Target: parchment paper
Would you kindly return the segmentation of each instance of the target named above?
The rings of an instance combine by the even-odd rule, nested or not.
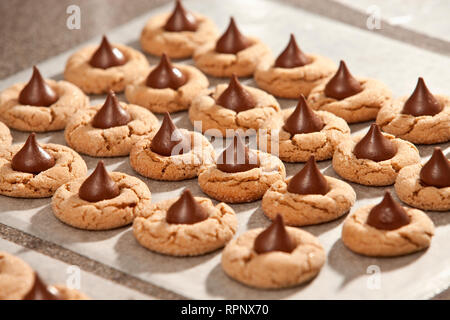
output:
[[[220,267],[220,250],[204,256],[191,258],[174,258],[153,253],[140,246],[134,239],[130,227],[100,233],[78,230],[63,224],[53,216],[49,199],[24,200],[0,197],[0,222],[53,242],[83,255],[190,298],[227,299],[342,299],[395,298],[400,299],[429,298],[447,288],[450,282],[450,213],[428,213],[436,226],[436,233],[429,250],[403,257],[383,259],[369,258],[354,254],[345,247],[340,239],[342,219],[321,225],[303,228],[319,237],[326,250],[328,261],[316,279],[306,285],[286,290],[268,291],[249,288],[228,278]],[[276,56],[285,46],[290,32],[294,32],[303,51],[326,55],[337,62],[341,59],[346,60],[352,74],[377,78],[385,82],[392,90],[395,96],[410,94],[415,86],[418,76],[423,76],[432,92],[448,94],[450,59],[445,56],[433,53],[359,29],[302,11],[295,7],[266,0],[229,1],[211,0],[186,0],[185,5],[189,8],[207,15],[217,23],[221,32],[226,27],[230,14],[235,17],[240,27],[246,34],[258,36],[271,47]],[[108,33],[109,39],[139,48],[138,37],[147,19],[154,14],[170,10],[173,5],[167,5],[142,16]],[[140,177],[150,188],[154,202],[177,196],[183,188],[188,187],[197,195],[203,195],[195,179],[181,182],[159,182]],[[238,235],[253,228],[266,226],[271,222],[262,214],[259,201],[250,204],[232,205],[237,214],[239,222]],[[351,183],[357,194],[357,201],[352,210],[364,205],[378,202],[386,190],[394,191],[392,187],[386,188],[366,187]],[[38,65],[44,75],[60,79],[67,56],[78,48],[74,49]],[[104,160],[109,170],[115,170],[138,176],[131,168],[127,157]],[[379,289],[372,289],[366,284],[372,279],[366,269],[373,265],[379,266],[381,273]],[[32,70],[26,70],[0,82],[0,90],[18,81],[27,81]],[[39,141],[65,144],[62,132],[38,135]],[[174,115],[177,126],[192,129],[185,111]],[[327,160],[318,164],[325,174],[337,177]],[[419,146],[424,161],[431,155],[434,146]],[[288,176],[302,168],[303,164],[286,164]],[[368,123],[351,125],[352,133],[367,130]],[[91,172],[99,159],[83,156]],[[13,132],[15,143],[23,142],[28,134]],[[279,99],[283,108],[294,106],[296,101]],[[448,143],[441,145],[448,157],[450,148]],[[91,100],[94,105],[105,97],[97,96]],[[210,78],[211,85],[227,81]],[[150,63],[154,64],[159,60],[149,56]],[[99,43],[100,38],[95,38],[91,43]],[[253,79],[245,82],[254,86]]]

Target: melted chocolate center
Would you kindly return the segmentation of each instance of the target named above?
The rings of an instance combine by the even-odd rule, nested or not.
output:
[[[418,80],[415,90],[405,103],[402,110],[402,113],[412,115],[416,117],[421,116],[427,115],[432,116],[439,113],[443,110],[443,105],[439,103],[435,97],[431,93],[427,87],[423,79],[421,76]]]
[[[166,112],[161,126],[160,128],[152,140],[150,147],[151,150],[156,153],[163,156],[169,156],[173,155],[182,154],[188,152],[191,148],[190,138],[186,136],[176,127],[171,118],[168,112]],[[176,147],[177,150],[173,151]]]
[[[13,170],[27,173],[38,174],[43,171],[47,170],[55,165],[55,159],[41,147],[38,144],[34,133],[31,133],[23,146],[13,157],[11,161],[11,166]]]
[[[179,199],[171,205],[167,212],[166,221],[171,224],[194,224],[202,221],[207,219],[209,215],[207,211],[197,202],[188,189],[185,189]]]
[[[288,184],[287,188],[288,192],[298,194],[319,194],[324,195],[329,192],[329,187],[326,179],[320,171],[317,166],[314,156],[310,156],[304,167],[295,175],[291,178]]]
[[[243,35],[239,30],[235,22],[234,18],[231,17],[229,25],[227,29],[223,35],[217,40],[216,44],[215,51],[219,53],[235,54],[251,46],[252,45],[252,41]]]
[[[231,173],[244,172],[260,166],[259,158],[258,158],[257,154],[252,151],[246,146],[244,144],[239,134],[236,134],[233,139],[233,143],[230,143],[228,147],[220,154],[217,160],[217,169],[223,172]]]
[[[93,118],[92,125],[96,128],[105,129],[125,125],[131,121],[131,117],[127,110],[123,109],[113,91],[111,91],[108,95],[101,109],[99,109]]]
[[[46,83],[36,66],[33,66],[33,71],[32,76],[29,81],[20,92],[18,100],[20,104],[24,105],[37,106],[43,106],[47,107],[53,104],[58,100],[58,96],[54,90]]]
[[[354,95],[362,91],[363,89],[359,82],[352,76],[347,67],[344,61],[341,60],[340,63],[339,68],[336,73],[329,81],[326,85],[324,92],[326,96],[339,100],[341,100]]]
[[[355,145],[353,152],[357,159],[369,159],[378,162],[390,159],[395,156],[397,152],[397,148],[395,144],[389,139],[384,136],[381,132],[377,124],[372,124],[369,130],[365,136]]]
[[[436,147],[431,157],[425,164],[422,168],[420,172],[420,179],[425,185],[432,186],[439,188],[445,188],[450,186],[450,162],[445,156],[440,148]]]
[[[377,229],[384,230],[394,230],[406,225],[410,223],[410,218],[404,208],[394,201],[389,192],[386,192],[384,197],[382,201],[377,205],[372,208],[367,219],[367,224]]]
[[[79,197],[84,200],[91,202],[98,202],[103,200],[110,199],[114,198],[120,194],[120,190],[118,186],[110,176],[107,171],[102,160],[101,159],[98,163],[96,168],[93,172],[82,184],[79,189]]]
[[[251,109],[256,106],[256,102],[254,98],[250,92],[244,88],[234,73],[231,78],[228,86],[216,100],[216,104],[228,109],[235,111],[237,113]]]
[[[125,57],[123,53],[117,48],[112,46],[109,42],[105,35],[103,37],[101,43],[97,50],[93,54],[89,62],[91,66],[97,68],[106,69],[112,67],[123,65],[127,62]]]
[[[182,4],[180,0],[177,0],[175,7],[171,15],[168,19],[164,27],[166,31],[174,32],[187,31],[196,31],[198,27],[198,22],[194,15],[185,9]]]
[[[187,78],[181,71],[181,70],[172,65],[169,57],[164,53],[163,54],[158,65],[158,66],[151,71],[146,80],[146,85],[149,87],[159,89],[170,88],[176,90],[187,82]]]
[[[276,218],[269,227],[260,233],[256,238],[254,242],[254,250],[259,254],[261,254],[269,252],[278,251],[290,253],[295,249],[297,245],[288,233],[285,227],[282,216],[279,213]]]
[[[298,134],[310,133],[315,132],[319,132],[325,125],[322,119],[308,106],[306,100],[302,94],[296,107],[292,113],[285,121],[283,128],[285,130],[293,135]]]
[[[281,54],[277,58],[274,66],[280,68],[291,68],[300,67],[311,63],[311,59],[304,54],[300,49],[297,44],[297,43],[293,34],[291,34],[289,42],[287,46]]]

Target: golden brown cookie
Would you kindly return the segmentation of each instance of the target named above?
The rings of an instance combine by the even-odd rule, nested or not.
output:
[[[13,157],[23,146],[16,144],[8,148],[0,150],[0,194],[12,197],[27,198],[40,198],[49,197],[63,184],[69,181],[86,175],[87,169],[86,164],[79,154],[68,147],[56,144],[42,144],[41,147],[55,159],[55,165],[48,169],[37,174],[16,171],[11,168],[11,161]]]
[[[104,69],[91,66],[89,62],[93,54],[97,50],[98,46],[88,46],[76,52],[68,59],[64,72],[64,78],[73,83],[86,93],[91,94],[97,94],[106,93],[110,91],[120,92],[124,91],[127,85],[146,75],[149,68],[149,64],[146,57],[140,52],[128,46],[114,43],[114,47],[118,48],[123,54],[126,60],[126,64],[111,67]]]
[[[277,181],[285,178],[285,168],[282,162],[276,157],[264,152],[254,150],[260,162],[260,166],[247,171],[234,173],[224,172],[218,169],[216,163],[207,164],[201,168],[198,178],[199,185],[203,192],[217,200],[229,203],[238,203],[249,202],[261,199],[264,194],[271,185]]]
[[[196,128],[201,124],[201,131],[206,134],[211,135],[221,134],[226,137],[228,130],[254,130],[272,128],[278,126],[281,121],[281,116],[280,107],[277,101],[274,97],[259,89],[247,86],[243,86],[252,96],[256,103],[255,107],[246,111],[236,112],[233,110],[225,108],[217,104],[216,101],[227,88],[228,84],[220,84],[212,90],[196,97],[193,101],[189,111],[189,118],[191,122]]]
[[[383,131],[394,135],[399,138],[418,144],[430,144],[446,142],[450,140],[450,97],[442,95],[435,95],[436,100],[444,106],[442,111],[432,116],[431,115],[415,116],[401,113],[404,104],[408,97],[404,97],[394,100],[392,103],[385,106],[379,111],[376,122]]]
[[[258,146],[261,150],[277,154],[280,159],[286,162],[306,162],[310,156],[314,154],[316,161],[326,160],[332,158],[336,146],[344,139],[350,136],[350,129],[344,120],[327,111],[316,111],[315,113],[322,119],[324,126],[320,131],[316,132],[297,134],[293,135],[287,131],[281,125],[277,128],[268,130],[266,134],[258,135]],[[285,121],[292,113],[294,108],[282,110],[283,118]],[[273,147],[279,150],[272,150]]]
[[[87,230],[108,230],[124,226],[129,224],[133,221],[135,217],[142,215],[149,209],[151,201],[151,194],[146,184],[137,178],[120,172],[111,172],[109,175],[119,188],[120,192],[119,195],[113,198],[95,202],[90,202],[82,199],[79,195],[79,191],[80,187],[86,178],[78,178],[67,183],[58,188],[52,199],[52,204],[53,212],[58,219],[67,224],[74,227]]]
[[[185,153],[178,155],[164,156],[152,151],[150,147],[153,137],[149,136],[141,140],[132,147],[130,154],[130,163],[134,170],[140,174],[146,177],[157,180],[178,181],[193,178],[197,176],[200,168],[203,164],[212,163],[214,158],[214,149],[206,138],[201,133],[188,131],[180,128],[180,132],[190,137],[191,145],[191,150]]]
[[[373,256],[397,256],[407,254],[425,249],[430,245],[432,236],[434,235],[434,225],[430,218],[420,210],[404,207],[410,219],[410,223],[397,229],[391,230],[381,230],[373,227],[367,224],[367,219],[370,211],[375,205],[369,205],[360,208],[349,214],[344,223],[342,230],[342,242],[351,250],[362,255]]]
[[[146,108],[156,113],[173,112],[189,109],[193,99],[207,89],[209,85],[208,79],[196,68],[188,65],[174,64],[187,78],[187,82],[177,89],[168,88],[160,89],[148,87],[146,84],[146,77],[142,77],[135,82],[127,86],[125,93],[126,97],[129,102]],[[146,71],[145,76],[155,68],[153,67]]]
[[[348,184],[338,179],[327,176],[324,176],[329,186],[329,190],[325,195],[319,194],[299,194],[288,192],[287,187],[290,179],[285,180],[279,180],[272,184],[263,197],[262,202],[262,207],[264,214],[273,220],[278,214],[282,215],[286,225],[299,226],[317,224],[334,220],[347,213],[356,201],[356,195],[352,187]]]
[[[209,217],[202,221],[192,224],[173,224],[166,221],[167,210],[177,199],[170,199],[154,204],[145,212],[144,216],[135,218],[133,225],[133,233],[140,244],[150,250],[169,255],[178,256],[194,256],[204,254],[215,250],[224,246],[233,236],[237,229],[237,221],[236,216],[232,208],[225,204],[221,203],[214,205],[210,199],[202,197],[196,197],[195,200],[205,209]]]
[[[264,230],[261,228],[253,229],[246,232],[230,242],[223,251],[221,264],[223,269],[228,276],[246,285],[258,288],[271,289],[276,289],[290,287],[298,285],[312,279],[317,275],[324,264],[326,259],[325,251],[317,238],[308,232],[292,227],[286,227],[290,236],[296,244],[296,248],[290,253],[280,251],[276,251],[259,254],[254,250],[254,243],[256,238]]]
[[[4,123],[0,122],[0,148],[5,148],[10,146],[12,142],[12,137],[9,129]]]
[[[363,89],[361,92],[341,100],[339,100],[326,96],[324,92],[326,85],[331,78],[331,77],[325,79],[312,89],[308,97],[308,105],[315,110],[328,111],[342,118],[350,123],[362,122],[375,119],[380,109],[389,104],[392,96],[391,92],[386,85],[379,81],[374,79],[356,77],[357,81],[359,82]]]
[[[64,129],[69,119],[75,112],[88,106],[89,100],[83,92],[76,86],[66,81],[56,81],[49,79],[44,80],[56,93],[58,97],[57,101],[49,106],[39,106],[23,105],[19,103],[18,98],[20,93],[24,87],[25,83],[16,84],[6,89],[0,93],[0,120],[4,122],[10,128],[22,131],[44,132],[60,130]]]
[[[0,300],[22,300],[28,297],[35,287],[36,274],[32,268],[25,262],[19,258],[6,252],[0,252]],[[74,289],[71,289],[63,285],[47,286],[52,289],[51,293],[56,291],[60,300],[82,300],[89,299],[86,295]]]
[[[198,26],[196,31],[183,31],[177,32],[165,31],[164,26],[169,17],[169,13],[162,14],[152,17],[146,24],[141,34],[140,43],[143,50],[152,54],[159,56],[165,53],[172,58],[186,58],[191,57],[195,49],[204,44],[215,39],[217,36],[217,29],[213,21],[206,17],[197,13],[192,13],[198,22]]]
[[[336,70],[336,66],[334,62],[327,58],[316,54],[307,54],[307,56],[312,62],[303,66],[291,68],[284,68],[274,67],[274,59],[264,59],[256,68],[254,76],[256,82],[260,88],[272,94],[277,97],[286,98],[298,99],[300,95],[308,96],[311,90],[321,82],[321,80],[331,75]]]
[[[143,137],[150,134],[156,130],[158,126],[158,120],[151,112],[141,107],[131,104],[119,103],[131,116],[131,121],[125,125],[112,127],[106,129],[94,128],[92,124],[92,120],[96,113],[102,106],[102,104],[90,107],[80,111],[73,115],[68,123],[64,134],[67,144],[78,152],[96,157],[105,157],[124,156],[129,154],[132,147]]]
[[[365,185],[374,186],[383,186],[390,185],[394,183],[398,173],[403,167],[420,162],[420,157],[417,148],[411,143],[395,137],[389,134],[384,134],[385,137],[392,141],[397,148],[396,155],[387,160],[377,162],[369,159],[359,159],[354,155],[353,150],[355,146],[361,139],[363,135],[359,135],[347,138],[338,145],[334,153],[332,161],[333,169],[343,178],[350,181]]]

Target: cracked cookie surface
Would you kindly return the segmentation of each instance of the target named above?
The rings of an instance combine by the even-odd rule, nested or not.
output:
[[[141,107],[130,104],[120,103],[123,109],[127,110],[131,117],[131,121],[125,125],[113,127],[107,129],[95,128],[92,125],[92,120],[96,113],[103,105],[93,106],[77,112],[69,121],[64,134],[67,144],[78,152],[96,157],[104,157],[125,156],[129,154],[133,145],[144,136],[151,134],[158,128],[158,120],[151,112]]]
[[[206,17],[196,13],[192,13],[195,17],[198,23],[198,29],[194,32],[190,31],[172,32],[167,31],[163,28],[170,14],[168,13],[159,15],[155,16],[149,19],[142,31],[140,38],[140,43],[143,50],[152,54],[159,56],[165,53],[172,58],[186,58],[191,57],[196,48],[210,41],[213,41],[217,36],[217,29],[213,21]]]
[[[260,167],[251,169],[247,171],[234,173],[229,173],[218,170],[216,164],[205,165],[201,169],[198,178],[198,182],[200,187],[204,193],[217,200],[232,203],[241,203],[254,201],[260,199],[273,183],[279,180],[284,179],[286,174],[284,164],[275,156],[259,151],[252,151],[256,153],[260,162]]]
[[[230,240],[236,232],[237,228],[237,219],[233,209],[224,203],[220,203],[214,206],[210,199],[201,197],[195,197],[196,201],[208,212],[209,216],[207,219],[194,224],[170,224],[166,222],[166,215],[169,208],[177,199],[170,199],[154,204],[145,213],[144,217],[137,217],[133,224],[133,233],[139,243],[147,249],[168,255],[181,256],[192,256],[204,254],[213,251],[222,247]]]
[[[295,286],[305,282],[311,279],[317,275],[324,264],[326,259],[325,251],[317,238],[308,232],[292,227],[286,227],[287,231],[297,246],[291,253],[276,251],[260,254],[256,253],[253,248],[254,242],[256,238],[263,229],[259,228],[248,231],[231,241],[224,249],[222,255],[222,267],[226,274],[232,278],[251,287],[270,289],[276,289]]]
[[[287,187],[290,178],[286,181],[280,180],[271,185],[270,189],[264,194],[262,201],[262,208],[265,215],[274,220],[278,214],[282,215],[285,223],[292,226],[300,226],[317,224],[334,220],[347,213],[356,201],[356,194],[352,187],[348,184],[338,179],[327,176],[324,176],[330,189],[325,195],[317,194],[302,195],[288,192]]]
[[[23,300],[25,297],[32,288],[35,280],[35,272],[26,262],[19,258],[6,252],[0,252],[0,300]],[[62,300],[84,300],[89,299],[86,295],[74,289],[70,289],[63,285],[53,285],[58,291],[59,295]]]
[[[400,228],[393,230],[379,230],[367,224],[367,218],[374,205],[370,205],[358,209],[350,214],[346,219],[343,225],[342,232],[342,240],[349,249],[360,254],[370,256],[397,256],[411,253],[425,249],[430,245],[432,236],[434,235],[434,224],[428,216],[420,210],[404,207],[410,219],[410,223]]]
[[[230,77],[234,74],[239,77],[252,76],[258,64],[267,59],[271,59],[271,53],[269,48],[257,38],[253,37],[247,37],[253,43],[249,47],[234,54],[219,53],[215,51],[215,41],[211,41],[198,48],[194,51],[193,57],[196,66],[206,74],[216,77]]]
[[[394,100],[391,104],[385,106],[379,111],[376,122],[383,131],[394,135],[400,138],[414,143],[423,144],[430,144],[446,142],[450,140],[450,97],[441,95],[435,95],[435,98],[444,106],[442,111],[433,116],[416,116],[401,113],[404,103],[408,97],[404,97],[399,99]]]
[[[272,128],[279,126],[282,119],[280,107],[277,101],[274,97],[259,89],[247,86],[243,86],[254,98],[256,102],[255,108],[237,113],[235,111],[228,109],[216,104],[216,100],[228,86],[227,84],[220,84],[213,90],[197,97],[193,101],[189,111],[189,119],[194,126],[198,126],[197,122],[201,122],[201,129],[204,134],[209,129],[209,134],[213,135],[218,132],[224,136],[227,134],[227,129],[236,130],[254,130]]]
[[[175,64],[174,66],[180,70],[187,78],[187,82],[182,86],[175,90],[171,88],[158,89],[149,87],[146,84],[146,78],[144,77],[132,84],[129,84],[126,88],[125,94],[128,101],[130,102],[146,108],[153,112],[160,113],[168,112],[170,113],[188,109],[191,104],[193,99],[204,91],[206,91],[209,85],[209,81],[203,73],[194,67],[185,65]],[[153,66],[148,73],[155,68]]]
[[[71,181],[61,186],[55,193],[52,199],[52,206],[54,215],[63,222],[69,225],[80,229],[91,230],[107,230],[116,228],[130,224],[136,217],[142,215],[149,209],[151,202],[151,194],[146,184],[137,178],[120,172],[111,172],[110,176],[120,189],[120,194],[112,199],[108,199],[96,202],[91,202],[81,199],[78,194],[79,188],[84,181],[85,177]]]
[[[16,84],[6,89],[0,93],[0,120],[4,122],[8,127],[21,131],[46,132],[60,130],[64,129],[69,119],[75,112],[88,106],[89,100],[87,96],[76,86],[66,81],[56,81],[49,79],[45,79],[46,83],[56,92],[59,97],[57,101],[48,107],[38,106],[21,105],[18,100],[19,95],[26,83]]]
[[[450,187],[439,188],[432,186],[427,186],[421,183],[420,176],[421,164],[417,164],[409,166],[402,168],[398,175],[394,186],[396,193],[400,200],[411,206],[424,210],[445,211],[450,210]]]
[[[312,54],[305,55],[313,62],[303,66],[292,68],[280,68],[274,67],[274,60],[266,59],[257,66],[254,75],[255,80],[260,88],[278,97],[287,98],[298,99],[302,93],[306,98],[312,89],[320,83],[322,79],[326,78],[336,71],[337,68],[333,61],[323,56]]]
[[[123,54],[127,61],[124,65],[117,66],[104,69],[92,67],[89,63],[90,58],[99,46],[88,46],[76,52],[68,59],[64,72],[64,78],[73,83],[86,93],[91,94],[97,94],[106,93],[111,90],[117,93],[124,91],[126,85],[135,81],[139,78],[145,76],[149,68],[149,64],[146,57],[140,52],[130,47],[119,44],[114,44]]]
[[[12,142],[12,137],[9,129],[4,123],[0,122],[0,148],[5,148],[10,146]]]
[[[152,136],[142,139],[131,148],[130,157],[130,163],[133,169],[140,174],[146,177],[157,180],[178,181],[197,177],[199,170],[202,165],[213,162],[215,155],[213,147],[203,135],[197,132],[188,131],[180,128],[180,132],[190,136],[191,140],[191,149],[190,151],[180,155],[162,156],[152,151],[150,147]]]
[[[346,139],[337,146],[332,161],[333,169],[344,179],[364,185],[373,186],[386,186],[394,183],[398,173],[403,167],[414,164],[420,163],[420,159],[419,152],[415,146],[411,143],[395,137],[389,134],[384,134],[384,136],[392,141],[397,146],[397,153],[390,159],[378,162],[367,159],[358,159],[353,153],[354,146],[364,135],[360,135]]]
[[[308,97],[308,105],[315,110],[319,110],[328,111],[344,119],[349,123],[353,123],[362,122],[375,119],[380,109],[390,103],[391,101],[392,94],[385,84],[375,79],[363,78],[357,78],[364,90],[354,95],[341,100],[337,100],[326,96],[324,92],[325,86],[331,78],[325,78],[322,82],[312,89]]]
[[[63,184],[69,181],[86,175],[87,169],[85,162],[78,153],[68,147],[56,144],[41,144],[41,147],[48,153],[55,158],[55,165],[48,169],[37,174],[26,173],[13,170],[11,166],[11,161],[16,152],[20,150],[23,145],[15,145],[0,151],[0,194],[12,197],[27,198],[42,198],[52,196],[56,190]]]
[[[350,136],[350,129],[346,122],[342,119],[329,112],[323,111],[314,112],[321,118],[324,123],[324,127],[318,132],[302,134],[297,134],[293,135],[283,129],[282,125],[274,130],[268,130],[266,135],[258,135],[258,145],[261,150],[269,152],[277,153],[280,159],[287,162],[306,162],[312,154],[317,161],[326,160],[332,158],[336,146],[344,139]],[[288,118],[294,109],[294,108],[282,110],[284,119]],[[278,143],[278,150],[273,150],[272,145]]]

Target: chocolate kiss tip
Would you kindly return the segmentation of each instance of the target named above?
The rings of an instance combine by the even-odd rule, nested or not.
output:
[[[98,202],[100,201],[114,198],[120,194],[120,190],[118,186],[110,176],[106,169],[102,160],[100,160],[97,165],[95,169],[92,173],[82,184],[79,189],[79,197],[84,200],[91,202]]]
[[[431,157],[425,164],[422,168],[420,172],[420,178],[424,185],[442,188],[450,187],[450,162],[445,156],[440,148],[436,146]]]
[[[37,106],[47,107],[53,104],[58,100],[58,96],[56,92],[48,85],[42,76],[38,68],[34,64],[32,75],[29,81],[24,87],[19,94],[18,100],[20,104],[24,105]]]
[[[283,128],[285,130],[293,135],[298,134],[317,132],[321,131],[325,124],[324,123],[321,117],[316,114],[308,105],[304,96],[301,95],[296,107],[289,117],[285,121]]]
[[[329,186],[327,181],[324,175],[320,171],[317,166],[314,156],[310,156],[304,167],[295,175],[291,178],[288,184],[287,188],[288,192],[298,194],[319,194],[323,195],[327,194],[329,190]]]
[[[398,229],[410,223],[410,218],[407,213],[405,209],[392,198],[391,194],[387,191],[384,196],[383,200],[378,204],[372,208],[368,216],[366,223],[371,226],[377,229],[384,230],[393,230]]]
[[[173,152],[174,148],[178,146],[180,149],[178,154],[182,154],[189,151],[191,146],[189,137],[184,136],[175,125],[172,120],[169,113],[165,112],[163,120],[161,126],[153,138],[151,142],[150,149],[154,152],[160,155],[165,156],[171,156]]]
[[[260,166],[259,157],[245,145],[238,133],[236,133],[233,138],[233,142],[229,144],[225,150],[220,154],[217,160],[217,169],[223,172],[230,173],[244,172],[256,168]]]
[[[34,276],[34,283],[32,287],[28,293],[27,293],[23,299],[24,300],[60,300],[59,293],[58,291],[55,287],[51,286],[47,286],[41,279],[37,273],[35,273]]]
[[[221,95],[217,99],[215,103],[223,107],[234,111],[237,113],[245,111],[253,108],[256,106],[256,102],[253,96],[239,81],[237,76],[234,73],[230,79],[228,87],[223,91]]]
[[[338,70],[325,86],[324,92],[326,96],[339,100],[341,100],[354,95],[364,90],[358,80],[354,78],[348,69],[344,61],[341,59]]]
[[[275,61],[274,67],[285,68],[291,68],[300,67],[310,63],[310,58],[305,55],[299,48],[295,39],[295,36],[291,33],[289,42],[285,49],[280,54]]]
[[[418,81],[413,93],[411,95],[405,102],[401,114],[407,114],[412,115],[416,117],[421,116],[433,116],[439,113],[443,110],[443,106],[433,95],[429,90],[426,85],[423,78],[419,76]]]
[[[230,22],[226,30],[221,37],[217,40],[216,44],[215,51],[219,53],[234,54],[249,47],[252,43],[250,39],[249,39],[240,32],[237,26],[233,17],[230,17]]]
[[[92,123],[93,127],[103,129],[125,125],[131,121],[131,117],[127,110],[124,109],[120,104],[114,92],[110,91],[103,105],[97,112],[93,118]]]
[[[270,226],[259,234],[256,238],[254,242],[254,249],[256,253],[261,254],[269,252],[278,251],[289,253],[293,251],[296,247],[295,243],[287,231],[285,227],[284,222],[282,217],[279,213]]]
[[[374,123],[370,127],[368,131],[364,137],[356,144],[353,150],[354,155],[359,159],[369,159],[378,162],[390,159],[395,156],[397,152],[397,148],[395,144],[389,139],[384,136],[380,129],[378,125]]]
[[[168,57],[166,53],[163,53],[160,60],[159,64],[151,71],[146,80],[146,85],[151,88],[160,89],[170,88],[176,90],[187,82],[187,78],[180,69],[176,68],[171,62],[170,58]]]
[[[112,67],[123,65],[127,62],[125,57],[121,51],[117,48],[112,47],[105,35],[103,35],[100,45],[94,53],[89,61],[89,63],[92,67],[97,68],[106,69]]]
[[[34,174],[38,174],[43,171],[47,170],[55,165],[55,159],[41,147],[39,145],[35,137],[35,133],[31,133],[22,147],[13,157],[11,161],[11,165],[12,169],[16,171],[29,173]]]
[[[207,219],[209,215],[205,208],[200,205],[195,199],[189,189],[185,189],[179,199],[172,204],[167,211],[166,217],[166,221],[171,224],[194,224],[202,221]]]
[[[164,26],[164,30],[171,32],[192,31],[196,31],[198,27],[198,22],[194,15],[185,9],[182,4],[181,1],[177,0],[174,9],[172,13],[167,20],[166,24]]]

